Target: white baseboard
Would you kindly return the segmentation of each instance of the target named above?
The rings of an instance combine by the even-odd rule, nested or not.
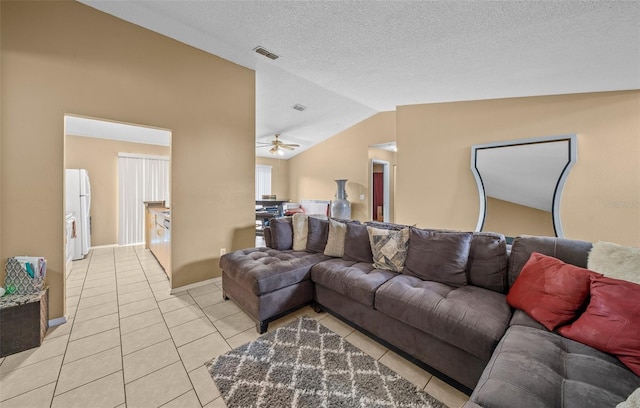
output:
[[[106,248],[118,247],[118,244],[105,244],[107,245],[91,246],[91,249],[95,249]]]
[[[186,285],[180,287],[171,289],[170,294],[173,295],[192,289],[208,284],[213,283],[215,283],[217,278],[213,278],[207,280],[187,285]]]
[[[49,327],[52,327],[57,326],[63,324],[67,322],[67,320],[66,316],[62,316],[64,317],[61,317],[49,320],[48,323]]]

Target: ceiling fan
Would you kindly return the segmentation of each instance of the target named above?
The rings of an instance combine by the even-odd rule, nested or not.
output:
[[[275,134],[275,138],[270,142],[258,142],[258,147],[270,147],[269,152],[275,155],[284,155],[286,149],[287,150],[292,151],[296,148],[301,146],[298,144],[294,144],[286,143],[282,142],[279,138],[281,134]]]

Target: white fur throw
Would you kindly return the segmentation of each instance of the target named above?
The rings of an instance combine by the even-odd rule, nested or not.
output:
[[[606,276],[611,278],[624,280],[640,284],[640,248],[634,247],[629,247],[607,242],[599,241],[594,244],[588,256],[588,269],[601,273]]]
[[[638,388],[630,395],[626,401],[620,403],[615,407],[618,408],[640,408],[640,388]]]
[[[293,240],[293,245],[292,249],[296,251],[303,251],[306,249],[308,232],[308,216],[301,213],[297,213],[292,216]]]

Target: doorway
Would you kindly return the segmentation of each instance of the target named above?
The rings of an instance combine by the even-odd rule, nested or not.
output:
[[[67,170],[73,169],[86,174],[87,183],[90,187],[90,204],[86,209],[89,217],[81,217],[87,224],[83,229],[76,216],[75,240],[83,232],[90,236],[90,248],[103,247],[114,247],[119,245],[119,220],[122,215],[119,205],[119,198],[123,197],[119,189],[119,180],[118,167],[119,155],[123,153],[145,157],[159,157],[164,159],[167,175],[154,179],[154,185],[163,185],[166,192],[162,199],[169,200],[170,183],[171,131],[147,126],[130,124],[109,120],[91,118],[68,114],[64,116],[64,184],[65,192],[63,196],[65,213],[72,208],[67,204],[70,199],[67,174]],[[87,264],[87,251],[80,256],[74,256],[78,261],[66,263],[65,277],[70,274],[78,274]],[[143,223],[143,217],[137,216],[137,221]],[[73,293],[74,288],[67,288],[68,293]],[[140,208],[139,214],[144,215],[144,209]],[[145,241],[139,237],[136,241]]]
[[[370,167],[371,190],[370,204],[371,202],[371,219],[375,221],[386,222],[390,222],[390,163],[386,161],[376,159],[372,159]]]

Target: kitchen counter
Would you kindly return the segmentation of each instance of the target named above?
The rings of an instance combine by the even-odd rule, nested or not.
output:
[[[147,248],[149,248],[160,264],[169,278],[171,277],[171,216],[170,209],[160,205],[154,206],[147,205],[145,217],[146,229],[145,243]]]

